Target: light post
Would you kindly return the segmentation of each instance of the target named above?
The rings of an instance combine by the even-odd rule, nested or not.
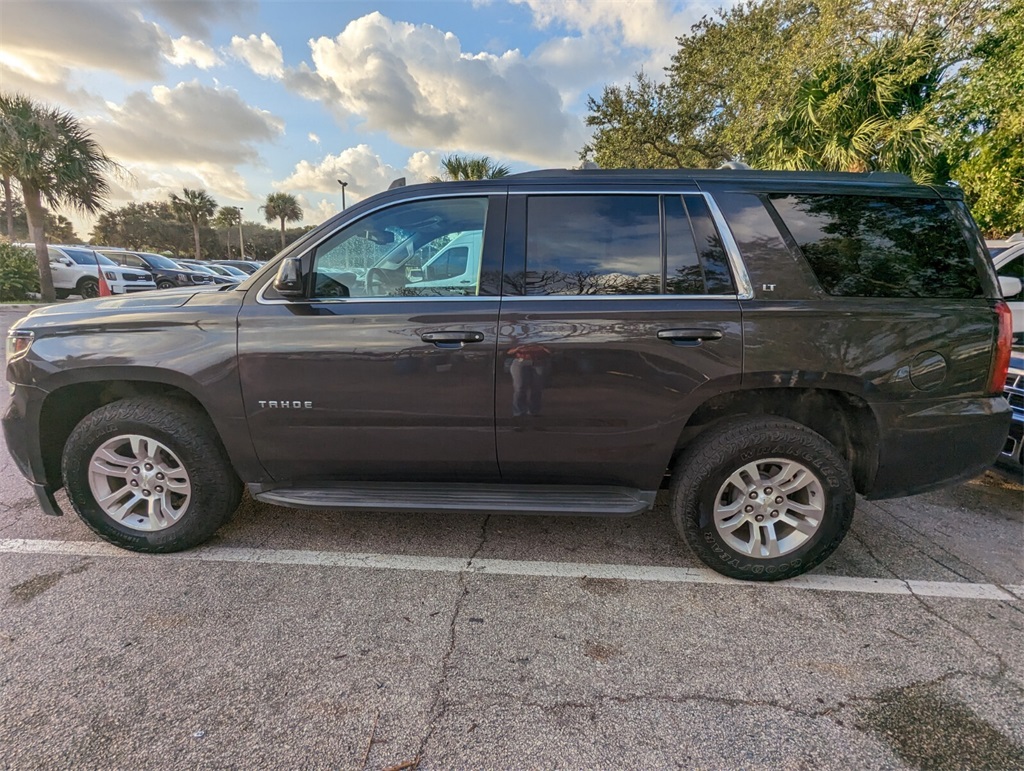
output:
[[[239,231],[240,249],[240,256],[242,260],[245,260],[243,230],[242,232],[243,207],[238,207],[239,215],[239,220],[238,227]]]
[[[345,190],[346,189],[348,182],[338,179],[338,183],[342,186],[342,211],[344,211],[346,207]]]

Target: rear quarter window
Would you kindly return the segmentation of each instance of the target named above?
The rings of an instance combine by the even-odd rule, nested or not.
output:
[[[772,205],[826,292],[834,296],[909,298],[972,298],[984,296],[977,268],[960,226],[944,201],[936,199],[908,198],[883,198],[853,195],[798,194],[768,196]]]

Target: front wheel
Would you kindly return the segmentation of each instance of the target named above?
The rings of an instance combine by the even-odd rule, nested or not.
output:
[[[108,404],[85,417],[72,432],[65,446],[62,462],[64,481],[71,503],[82,520],[102,538],[122,548],[143,552],[171,552],[189,548],[205,541],[228,520],[240,501],[241,485],[212,427],[205,416],[175,399],[156,397],[136,397]]]
[[[93,278],[82,278],[77,285],[77,291],[80,296],[85,299],[94,298],[99,296],[99,284],[97,279]]]
[[[855,491],[848,465],[835,446],[813,431],[793,421],[776,417],[748,418],[732,420],[708,429],[687,448],[673,474],[671,505],[674,522],[687,544],[705,564],[724,575],[748,580],[771,581],[793,577],[811,569],[828,557],[838,546],[851,525],[855,504]]]

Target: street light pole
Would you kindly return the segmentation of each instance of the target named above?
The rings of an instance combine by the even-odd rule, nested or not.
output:
[[[344,211],[346,207],[345,194],[345,190],[347,186],[348,182],[338,179],[338,183],[342,186],[342,211]]]
[[[242,223],[243,215],[242,217],[243,207],[238,207],[239,215],[239,220],[238,227],[239,231],[240,247],[240,256],[242,260],[245,260],[244,245],[244,240],[242,228]]]

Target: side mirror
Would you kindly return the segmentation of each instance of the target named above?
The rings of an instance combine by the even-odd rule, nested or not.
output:
[[[275,290],[284,297],[292,297],[299,298],[304,296],[300,258],[293,257],[287,259],[281,264],[273,285]]]
[[[999,282],[1001,291],[1004,298],[1008,298],[1013,297],[1021,293],[1022,289],[1022,280],[1015,277],[999,276]]]

